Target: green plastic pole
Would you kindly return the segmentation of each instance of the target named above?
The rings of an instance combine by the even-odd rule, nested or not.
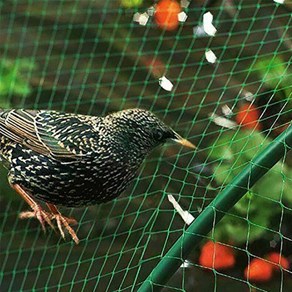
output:
[[[154,269],[138,290],[139,292],[158,291],[163,288],[165,283],[169,280],[176,271],[193,248],[210,232],[214,225],[214,221],[217,224],[228,210],[234,206],[246,193],[248,188],[250,188],[282,158],[292,147],[292,124],[280,135],[254,159],[250,163],[241,173],[236,176],[233,180],[203,211],[183,233],[183,234],[175,243]]]

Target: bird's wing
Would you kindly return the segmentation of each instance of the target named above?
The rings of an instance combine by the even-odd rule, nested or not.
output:
[[[0,133],[11,140],[21,144],[41,154],[51,156],[57,159],[67,158],[72,159],[79,159],[77,158],[88,154],[88,150],[90,150],[78,146],[82,146],[82,140],[79,138],[85,133],[91,133],[91,126],[81,121],[78,117],[71,114],[68,114],[51,111],[26,110],[20,109],[18,110],[9,110],[0,112]]]

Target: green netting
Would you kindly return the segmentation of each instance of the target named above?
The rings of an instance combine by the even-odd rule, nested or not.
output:
[[[274,269],[270,280],[259,282],[245,278],[244,270],[256,258],[269,264],[268,254],[276,251],[291,261],[292,251],[292,162],[291,151],[292,83],[291,56],[292,48],[291,1],[257,0],[181,1],[182,9],[189,17],[171,32],[158,26],[156,16],[150,14],[157,1],[41,0],[11,0],[0,2],[0,108],[15,108],[52,109],[94,115],[104,115],[110,112],[133,107],[145,108],[151,110],[184,137],[196,144],[199,150],[194,151],[169,143],[155,150],[141,166],[138,177],[120,197],[109,203],[82,209],[62,209],[63,214],[77,219],[80,223],[75,228],[81,241],[77,247],[71,240],[64,241],[51,229],[44,234],[37,220],[19,220],[17,214],[29,208],[8,185],[5,168],[1,168],[0,202],[0,291],[7,291],[136,291],[144,282],[143,291],[165,287],[165,291],[255,291],[290,291],[292,287],[291,271],[286,267]],[[227,269],[215,267],[206,267],[201,260],[203,246],[210,240],[221,243],[234,253],[235,264]],[[205,210],[213,216],[211,221],[198,220],[189,229],[168,200],[170,194],[196,218]],[[213,23],[217,30],[214,37],[203,32],[203,15],[209,11],[214,15]],[[181,240],[176,245],[178,253],[164,258],[169,266],[165,270],[155,267],[181,236]],[[166,91],[159,85],[159,78],[164,76],[173,83],[172,91]],[[145,12],[151,15],[146,24],[142,25],[132,19]],[[227,199],[226,209],[215,205],[227,191],[231,194]],[[204,54],[211,49],[217,57],[215,64],[208,62]],[[194,240],[193,245],[189,240],[187,252],[181,243],[187,238]],[[236,183],[244,174],[246,180],[239,187]],[[267,171],[261,179],[259,174]],[[227,204],[234,207],[228,210]]]

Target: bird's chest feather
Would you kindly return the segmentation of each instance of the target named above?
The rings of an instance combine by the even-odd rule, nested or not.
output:
[[[100,153],[94,156],[69,162],[56,160],[46,156],[38,154],[31,150],[18,146],[13,151],[14,157],[11,161],[11,171],[14,181],[24,186],[32,195],[38,199],[55,204],[67,206],[75,206],[90,205],[108,201],[118,196],[126,187],[135,175],[138,167],[129,161],[127,157]]]

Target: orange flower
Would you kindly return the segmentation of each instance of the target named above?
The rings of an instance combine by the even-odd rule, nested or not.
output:
[[[255,129],[259,130],[261,129],[261,125],[259,123],[259,117],[260,115],[258,110],[254,105],[250,104],[242,104],[244,105],[240,106],[239,110],[236,116],[236,122],[246,128],[251,129]]]
[[[251,281],[258,282],[265,282],[270,280],[272,276],[273,268],[274,270],[274,265],[265,261],[262,259],[254,258],[246,268],[244,272],[245,278]]]
[[[268,260],[276,264],[277,265],[273,265],[274,269],[276,270],[280,270],[280,268],[287,269],[289,269],[289,263],[288,259],[284,257],[280,254],[276,252],[272,252],[267,255],[267,260]]]
[[[200,258],[199,256],[199,261],[200,265],[201,265],[208,268],[213,268],[217,270],[221,270],[233,267],[235,263],[235,257],[232,248],[223,245],[219,243],[215,243],[211,241],[208,241],[202,248]]]
[[[159,27],[168,30],[175,30],[178,26],[179,22],[178,18],[178,14],[181,12],[181,8],[179,3],[175,0],[162,0],[157,3],[156,8],[155,15],[154,15],[156,23]]]

